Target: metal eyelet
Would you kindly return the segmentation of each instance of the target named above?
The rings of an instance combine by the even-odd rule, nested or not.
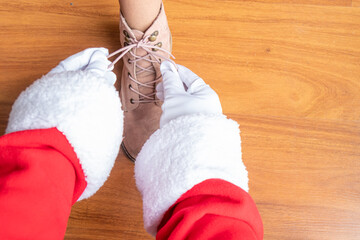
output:
[[[131,59],[129,57],[127,62],[130,64],[131,64]]]
[[[152,42],[156,41],[157,37],[153,35],[152,35],[148,38],[150,42]]]
[[[131,97],[130,102],[131,104],[135,104],[134,101],[133,97],[132,99]]]
[[[162,42],[158,42],[158,43],[153,46],[156,46],[160,48],[162,47]],[[158,49],[154,48],[152,48],[152,51],[158,51]]]
[[[124,33],[125,37],[130,38],[130,36],[126,30],[123,30],[123,35]]]
[[[132,87],[131,83],[130,85],[129,83],[129,89],[133,88]]]
[[[129,37],[125,37],[125,41],[128,43],[130,43],[130,38]]]
[[[156,41],[157,37],[159,33],[159,31],[156,31],[154,32],[150,35],[148,39],[149,39],[150,42],[152,42]]]
[[[128,77],[131,77],[131,75],[129,71],[128,73]]]

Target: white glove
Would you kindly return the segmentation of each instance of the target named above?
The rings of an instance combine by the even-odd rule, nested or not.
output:
[[[83,51],[73,55],[64,60],[59,63],[59,65],[52,69],[48,74],[53,74],[68,71],[77,71],[79,70],[92,72],[100,76],[105,78],[110,84],[114,84],[116,81],[116,75],[112,71],[114,67],[108,69],[108,67],[111,63],[107,57],[109,54],[108,49],[104,48],[88,48]]]
[[[157,97],[164,102],[162,106],[163,112],[160,121],[160,128],[172,120],[183,115],[198,114],[222,114],[222,107],[218,96],[215,91],[210,88],[203,80],[190,70],[183,66],[178,65],[178,71],[171,62],[166,61],[161,64],[160,70],[164,81],[157,85]]]
[[[103,184],[109,175],[119,151],[122,138],[123,126],[123,116],[119,94],[113,85],[116,79],[115,74],[107,67],[111,62],[107,60],[108,50],[104,48],[89,48],[64,60],[46,75],[36,81],[24,91],[19,96],[12,107],[6,133],[34,129],[47,129],[55,127],[65,136],[77,155],[86,178],[87,186],[79,199],[87,198],[94,194]]]

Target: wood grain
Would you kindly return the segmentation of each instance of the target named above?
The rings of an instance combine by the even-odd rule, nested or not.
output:
[[[313,5],[332,6],[351,6],[352,1],[350,0],[244,0],[242,1],[253,2],[269,3],[288,4],[294,4],[309,5]]]
[[[360,129],[358,123],[342,123],[330,121],[318,121],[290,118],[262,117],[231,115],[241,123],[242,135],[243,158],[249,172],[250,186],[250,194],[254,197],[263,219],[266,239],[359,239],[360,235],[359,229],[360,219],[358,214],[360,210],[359,202],[360,194],[359,159]]]
[[[187,66],[206,80],[220,95],[224,112],[241,124],[243,159],[249,171],[250,183],[250,192],[258,206],[263,219],[266,239],[360,239],[360,147],[360,9],[359,0],[269,0],[225,1],[207,0],[194,2],[189,0],[166,0],[165,6],[174,41],[173,49],[177,62]],[[100,46],[108,47],[112,51],[120,47],[118,39],[118,5],[116,1],[87,2],[82,0],[69,2],[59,1],[21,0],[0,3],[0,133],[4,132],[11,106],[19,93],[35,80],[55,66],[62,59],[87,47]],[[121,151],[109,179],[97,194],[90,199],[74,204],[69,221],[65,239],[152,239],[143,229],[141,199],[136,189],[133,175],[133,165]]]
[[[109,179],[96,195],[87,200],[75,204],[70,217],[67,230],[66,239],[153,239],[143,230],[142,213],[142,205],[140,193],[136,190],[133,170],[134,164],[126,158],[122,152],[121,152],[112,171]]]
[[[352,0],[352,6],[355,7],[360,7],[360,0]]]
[[[272,4],[246,3],[238,1],[217,2],[219,1],[202,1],[193,6],[189,1],[175,1],[167,10],[171,24],[175,22],[181,22],[181,28],[171,25],[174,36],[174,51],[179,63],[190,66],[205,79],[219,92],[225,112],[246,114],[302,117],[315,119],[358,120],[359,114],[354,109],[360,109],[359,81],[360,69],[360,11],[355,8],[307,6]],[[177,10],[191,5],[191,10],[178,12]],[[200,11],[213,8],[217,11]]]

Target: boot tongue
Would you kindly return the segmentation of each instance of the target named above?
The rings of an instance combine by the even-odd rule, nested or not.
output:
[[[136,40],[140,41],[144,35],[144,33],[138,30],[134,29],[132,29],[132,33],[133,33],[136,39]]]
[[[142,83],[146,83],[152,81],[154,81],[156,77],[156,73],[152,74],[148,72],[142,72],[136,75],[136,77],[138,81]],[[154,89],[147,87],[139,86],[139,92],[146,95],[150,94],[154,92]],[[148,68],[153,65],[152,64],[151,62],[145,60],[141,60],[135,64],[144,68]],[[144,36],[144,33],[138,30],[134,29],[132,31],[136,39],[136,40],[140,41]],[[136,55],[140,57],[144,56],[148,54],[144,49],[140,48],[136,48],[135,53]],[[139,71],[139,68],[136,68],[136,71]],[[155,85],[154,83],[154,87],[155,89]]]

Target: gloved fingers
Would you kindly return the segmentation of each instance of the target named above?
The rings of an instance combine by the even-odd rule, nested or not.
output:
[[[181,79],[188,89],[192,89],[189,93],[196,92],[197,87],[198,88],[200,88],[204,85],[206,85],[206,83],[197,75],[189,69],[184,66],[180,65],[178,65],[178,71]],[[193,86],[191,85],[196,84]]]
[[[164,91],[164,89],[163,82],[161,82],[156,85],[156,90],[157,92]]]
[[[92,55],[89,61],[89,63],[85,68],[85,70],[89,70],[90,71],[95,72],[102,76],[104,75],[107,70],[108,72],[108,67],[111,63],[103,52],[99,51],[95,51]]]
[[[157,93],[156,91],[156,95],[159,100],[164,101],[164,92],[162,91],[158,91]]]
[[[185,93],[185,89],[178,72],[174,65],[170,62],[169,61],[165,61],[161,64],[160,68],[162,75],[163,81],[164,97],[166,98],[167,95],[171,95],[181,93]]]
[[[86,67],[85,70],[98,74],[100,76],[104,77],[109,83],[113,85],[116,81],[116,75],[111,71],[113,68],[113,66],[110,70],[108,67],[111,63],[103,52],[99,51],[95,51],[92,55],[89,63]]]
[[[48,74],[53,74],[62,72],[66,71],[65,69],[61,64],[61,63],[59,64],[51,70],[50,70]]]
[[[199,92],[204,92],[209,91],[209,87],[211,91],[211,88],[202,80],[204,79],[199,78],[192,82],[192,84],[188,87],[187,91],[189,94],[194,95],[201,93]]]
[[[104,48],[88,48],[81,52],[72,56],[67,59],[63,61],[63,64],[68,72],[69,71],[83,70],[87,67],[91,60],[93,61],[102,55],[106,57],[109,54],[108,49]],[[95,55],[94,59],[93,57],[94,53]]]
[[[117,78],[115,73],[111,71],[107,71],[107,73],[106,71],[104,77],[108,82],[109,84],[114,85],[116,81]]]
[[[164,101],[164,91],[163,82],[159,82],[161,83],[157,84],[156,89],[156,94],[157,98],[161,100],[162,101]]]
[[[108,49],[104,48],[89,48],[75,54],[60,62],[61,63],[49,72],[50,73],[57,73],[67,71],[71,71],[84,70],[85,68],[89,63],[92,56],[94,52],[99,51],[103,53],[103,55],[107,56],[108,54]]]

